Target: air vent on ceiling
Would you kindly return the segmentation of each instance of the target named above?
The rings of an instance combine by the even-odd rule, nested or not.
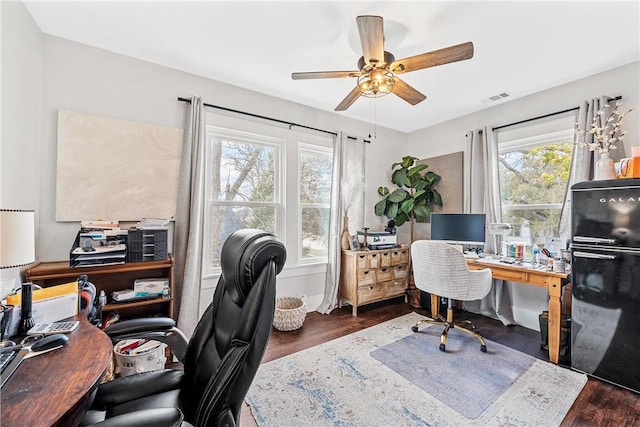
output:
[[[499,101],[510,96],[510,94],[506,92],[503,92],[489,97],[483,101],[484,104],[492,102]]]

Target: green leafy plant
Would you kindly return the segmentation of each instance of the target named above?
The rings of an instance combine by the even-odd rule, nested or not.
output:
[[[413,225],[415,221],[423,222],[428,219],[434,205],[442,206],[442,197],[433,187],[440,181],[441,177],[432,171],[426,171],[429,165],[423,164],[415,165],[417,158],[410,156],[405,156],[400,163],[393,163],[391,167],[393,171],[391,180],[398,188],[392,191],[388,187],[380,186],[377,191],[382,198],[375,206],[375,214],[395,221],[396,226],[401,226],[408,221],[411,223],[411,239],[413,242]]]

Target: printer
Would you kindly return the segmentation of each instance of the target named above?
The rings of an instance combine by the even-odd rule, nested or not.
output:
[[[382,232],[373,232],[367,231],[367,240],[366,244],[369,249],[393,249],[397,247],[397,236],[388,231]],[[364,231],[357,231],[358,240],[362,246],[364,243]]]

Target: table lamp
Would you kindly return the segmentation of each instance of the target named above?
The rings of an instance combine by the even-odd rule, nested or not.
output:
[[[507,256],[503,253],[502,246],[502,242],[511,232],[513,228],[510,223],[489,223],[487,226],[487,233],[501,238],[497,240],[496,255],[501,258]]]
[[[35,214],[33,210],[22,210],[0,209],[0,268],[4,274],[5,270],[12,269],[27,265],[35,262]],[[21,308],[24,320],[28,320],[31,316],[31,287],[29,286],[28,292],[23,293],[23,300],[26,295],[28,301],[23,302]],[[11,285],[10,289],[5,289],[5,284],[3,279],[2,284],[2,292],[0,295],[0,299],[4,299],[13,289],[13,280],[10,281]],[[2,323],[9,324],[6,320]]]

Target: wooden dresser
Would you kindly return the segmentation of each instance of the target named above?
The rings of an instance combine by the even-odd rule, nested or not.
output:
[[[341,278],[339,288],[339,302],[352,305],[352,315],[357,317],[357,308],[363,305],[387,299],[405,295],[408,284],[409,247],[384,250],[342,251]]]

